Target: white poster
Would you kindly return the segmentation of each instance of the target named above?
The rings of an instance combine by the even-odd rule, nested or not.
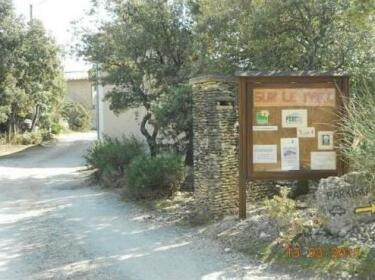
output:
[[[253,163],[277,163],[277,145],[253,145]]]
[[[290,170],[298,170],[300,169],[299,158],[299,142],[298,138],[281,138],[281,169],[285,171]]]
[[[253,126],[253,131],[278,131],[278,126]]]
[[[315,136],[315,128],[313,127],[298,127],[297,130],[297,137],[300,138],[314,138]]]
[[[282,110],[282,127],[287,128],[303,127],[307,127],[307,110],[301,109],[297,110]]]
[[[332,131],[319,131],[318,134],[318,149],[321,150],[333,150],[334,146],[334,137],[333,139],[334,132]]]
[[[311,152],[311,170],[336,170],[336,152]]]

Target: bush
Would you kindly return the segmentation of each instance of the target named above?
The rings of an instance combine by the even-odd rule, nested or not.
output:
[[[355,171],[364,172],[373,186],[375,185],[375,176],[374,172],[375,168],[375,98],[375,82],[373,81],[369,83],[364,82],[354,90],[354,95],[347,105],[345,112],[342,116],[343,134],[344,142],[338,147],[341,151],[349,160],[351,168]]]
[[[40,130],[40,131],[42,138],[43,141],[47,141],[53,139],[53,134],[50,132],[44,129],[42,130]]]
[[[58,123],[57,122],[53,122],[51,125],[51,133],[56,135],[61,133],[63,131],[63,127]]]
[[[278,222],[281,227],[289,223],[292,218],[296,212],[296,202],[288,197],[290,190],[286,187],[282,187],[280,191],[280,196],[276,195],[271,199],[265,201],[264,203],[266,210],[266,212],[270,218]]]
[[[97,169],[97,174],[99,177],[105,174],[109,174],[109,175],[113,172],[117,173],[117,176],[123,176],[124,172],[124,168],[129,165],[132,160],[137,157],[145,154],[145,148],[144,143],[138,140],[134,137],[129,137],[131,138],[124,137],[121,139],[106,137],[104,139],[95,142],[90,148],[86,156],[85,155],[86,165],[90,168]]]
[[[180,156],[170,154],[168,155],[153,157],[143,156],[136,159],[130,164],[128,171],[128,187],[131,195],[139,199],[152,198],[169,197],[178,189],[184,177],[184,167]]]
[[[23,145],[32,145],[39,144],[44,140],[42,131],[35,131],[31,132],[25,132],[22,134],[16,134],[12,140],[11,141],[12,144]]]
[[[85,107],[78,103],[69,102],[65,102],[63,110],[62,115],[67,121],[69,125],[69,128],[74,131],[85,131],[90,130],[91,126],[91,122],[92,122],[90,113]]]
[[[322,224],[322,220],[316,215],[309,215],[309,213],[304,213],[304,211],[298,211],[296,202],[288,197],[290,191],[288,187],[282,187],[280,191],[280,195],[276,195],[271,199],[265,201],[264,204],[266,213],[271,219],[275,221],[279,228],[280,234],[278,241],[284,244],[289,244],[294,241],[295,241],[301,236],[307,234],[311,231],[313,227],[318,227]]]

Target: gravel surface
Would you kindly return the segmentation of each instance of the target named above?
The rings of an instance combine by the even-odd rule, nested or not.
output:
[[[27,279],[142,279],[162,280],[175,279],[301,279],[275,273],[239,254],[229,252],[214,242],[197,236],[193,229],[181,228],[169,225],[147,221],[144,210],[131,203],[124,203],[116,193],[104,191],[87,183],[87,172],[82,171],[84,167],[82,156],[95,137],[93,133],[73,134],[60,137],[58,142],[47,146],[34,148],[0,159],[0,280]]]

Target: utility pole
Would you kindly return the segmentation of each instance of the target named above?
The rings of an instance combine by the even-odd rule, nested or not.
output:
[[[97,135],[97,139],[100,140],[101,138],[101,121],[100,119],[103,113],[102,110],[100,92],[100,79],[99,75],[100,75],[99,65],[98,62],[95,66],[96,76],[96,113]]]
[[[33,4],[30,4],[29,6],[29,10],[30,22],[33,20]]]
[[[46,2],[47,1],[49,0],[41,0],[38,2],[36,3],[34,0],[33,2],[30,0],[29,9],[29,13],[30,23],[33,19],[33,8],[36,7],[40,6]]]

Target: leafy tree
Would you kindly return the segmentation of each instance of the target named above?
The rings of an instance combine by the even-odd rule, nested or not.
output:
[[[17,133],[20,125],[25,118],[32,118],[32,130],[42,118],[42,124],[48,128],[50,124],[49,119],[56,111],[63,98],[63,93],[62,72],[59,59],[58,49],[55,43],[46,33],[42,25],[39,21],[34,20],[26,26],[20,19],[16,17],[10,0],[0,0],[0,132],[6,132],[9,139]]]
[[[185,0],[168,1],[164,0],[128,0],[98,1],[94,2],[93,15],[97,6],[104,3],[110,19],[99,24],[99,28],[94,32],[81,32],[82,41],[78,48],[79,53],[89,61],[98,65],[103,74],[102,83],[114,86],[106,98],[110,101],[111,109],[118,114],[127,108],[143,106],[147,112],[143,117],[140,129],[147,141],[152,155],[156,155],[158,148],[158,136],[165,140],[172,139],[178,150],[181,143],[187,151],[192,144],[188,139],[191,135],[191,110],[186,82],[188,78],[199,73],[217,72],[233,74],[237,68],[260,70],[345,70],[357,76],[370,76],[374,74],[374,32],[373,1],[345,0],[328,1],[314,0],[310,1],[288,0]]]
[[[189,59],[192,39],[190,29],[190,24],[185,15],[186,10],[184,5],[175,1],[154,0],[136,1],[115,0],[108,3],[107,10],[111,16],[111,21],[102,24],[97,32],[82,34],[82,43],[78,48],[81,55],[91,62],[100,65],[100,69],[104,74],[101,83],[115,86],[105,98],[110,101],[110,107],[115,113],[119,113],[128,108],[143,106],[147,111],[142,120],[140,130],[145,137],[152,156],[156,155],[158,150],[157,139],[161,125],[155,117],[153,107],[159,100],[163,94],[170,92],[171,88],[187,80],[189,72]]]
[[[171,88],[161,94],[159,101],[152,109],[155,115],[155,117],[161,128],[161,132],[164,142],[168,143],[172,143],[176,153],[181,154],[186,154],[185,161],[186,165],[193,166],[193,138],[192,115],[192,99],[190,86],[182,84]]]
[[[342,0],[333,1],[265,0],[248,1],[236,0],[221,0],[217,1],[207,0],[197,0],[192,5],[195,16],[196,26],[198,57],[198,72],[202,72],[208,69],[219,69],[226,72],[233,73],[234,69],[242,68],[260,70],[344,70],[359,75],[374,71],[374,38],[373,19],[370,12],[373,1],[364,1]]]
[[[26,98],[24,91],[18,87],[18,82],[16,78],[19,73],[20,49],[22,42],[22,26],[19,21],[15,17],[11,1],[9,0],[1,0],[0,3],[0,123],[5,124],[2,129],[8,132],[8,135],[16,132],[17,124],[17,118],[24,107],[24,102]]]
[[[24,88],[33,108],[32,125],[32,130],[34,129],[39,120],[41,115],[50,113],[53,108],[61,104],[63,97],[63,88],[61,83],[62,71],[61,64],[59,58],[59,51],[56,44],[53,39],[48,36],[41,22],[37,20],[32,20],[30,23],[25,35],[22,48],[24,61],[24,75],[21,83],[21,87]]]

